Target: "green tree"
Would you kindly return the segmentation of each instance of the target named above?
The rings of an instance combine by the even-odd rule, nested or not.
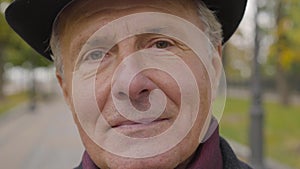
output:
[[[0,0],[0,100],[3,99],[4,96],[3,91],[4,80],[3,76],[4,72],[4,60],[5,62],[4,56],[4,52],[8,44],[6,43],[8,42],[10,38],[9,35],[11,34],[11,30],[8,27],[4,18],[3,11],[4,13],[4,9],[7,4],[5,4],[6,2],[2,0]]]
[[[299,11],[300,4],[300,0],[277,0],[277,10],[275,11],[276,21],[276,26],[273,33],[275,40],[273,44],[270,49],[270,55],[269,59],[271,63],[275,66],[276,72],[276,83],[277,89],[280,95],[281,102],[286,105],[290,103],[290,96],[291,90],[295,89],[296,86],[299,85],[300,80],[299,76],[300,70],[300,55],[299,57],[300,50],[299,46],[300,42],[300,9]]]

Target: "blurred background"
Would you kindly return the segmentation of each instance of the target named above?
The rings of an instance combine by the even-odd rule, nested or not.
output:
[[[223,61],[228,85],[226,106],[220,125],[221,135],[229,140],[235,151],[241,159],[250,163],[257,169],[281,169],[300,168],[300,108],[300,46],[300,0],[248,0],[249,2],[244,19],[240,27],[224,48]],[[8,26],[4,18],[3,14],[10,1],[6,0],[0,0],[0,162],[1,168],[20,169],[50,168],[52,169],[71,168],[79,164],[83,150],[81,143],[70,113],[63,99],[55,78],[55,70],[52,64],[36,53],[15,34]]]

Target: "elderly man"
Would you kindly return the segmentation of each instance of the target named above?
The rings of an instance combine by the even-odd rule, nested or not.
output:
[[[104,168],[137,169],[169,169],[173,168],[216,169],[223,168],[227,169],[250,168],[246,164],[238,160],[226,141],[219,136],[218,129],[218,114],[214,114],[213,104],[220,94],[222,84],[222,65],[220,61],[222,50],[222,46],[230,37],[237,27],[243,15],[247,0],[146,0],[140,1],[134,0],[17,0],[6,9],[6,18],[11,27],[30,45],[37,51],[48,59],[53,60],[57,71],[56,75],[64,95],[65,99],[71,110],[82,140],[86,150],[79,168],[88,169]]]

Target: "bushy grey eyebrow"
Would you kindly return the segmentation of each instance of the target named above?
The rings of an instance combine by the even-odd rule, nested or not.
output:
[[[113,36],[98,36],[87,41],[85,45],[91,46],[92,47],[97,46],[95,47],[99,46],[100,43],[102,47],[103,46],[107,46],[107,47],[114,44],[117,41],[115,33]]]

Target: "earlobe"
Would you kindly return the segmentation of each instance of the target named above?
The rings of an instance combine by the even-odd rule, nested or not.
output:
[[[217,51],[219,55],[220,59],[222,59],[223,55],[222,56],[223,46],[221,44],[219,46],[218,44]]]
[[[71,103],[70,98],[69,92],[68,92],[66,84],[62,76],[59,72],[56,71],[56,77],[58,81],[60,86],[63,93],[64,98],[66,102],[68,105],[68,106],[72,105],[69,103]]]

